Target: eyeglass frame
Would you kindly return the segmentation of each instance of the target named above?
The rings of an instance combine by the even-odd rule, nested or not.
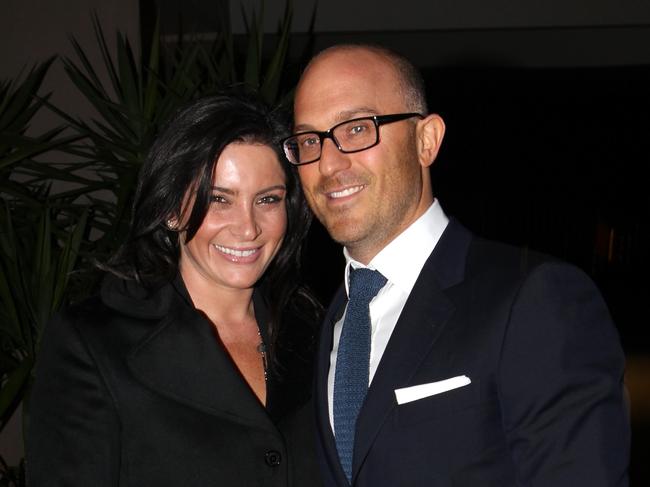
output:
[[[285,155],[290,164],[297,166],[311,164],[321,159],[323,143],[325,139],[330,139],[341,153],[347,154],[361,152],[376,146],[380,143],[380,134],[379,127],[388,124],[408,119],[414,117],[422,119],[426,116],[416,112],[379,115],[359,117],[343,121],[324,131],[309,130],[293,134],[285,138],[280,141]],[[376,138],[372,144],[360,149],[348,150],[344,150],[333,134],[334,130],[343,125],[360,120],[372,120],[375,126]],[[287,141],[304,134],[316,134],[319,138],[320,152],[318,158],[305,162],[293,162],[289,156],[287,147],[285,145]]]

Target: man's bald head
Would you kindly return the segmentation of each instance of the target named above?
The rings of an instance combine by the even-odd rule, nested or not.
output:
[[[341,44],[324,49],[313,57],[305,69],[304,74],[314,65],[322,61],[335,54],[342,53],[354,54],[355,51],[368,53],[376,56],[378,60],[385,62],[387,67],[393,70],[397,80],[400,92],[403,97],[406,108],[410,111],[419,113],[424,115],[428,113],[428,109],[424,81],[419,71],[410,61],[400,54],[384,47],[370,44]]]

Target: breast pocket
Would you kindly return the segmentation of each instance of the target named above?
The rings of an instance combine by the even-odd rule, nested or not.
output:
[[[402,404],[397,406],[397,422],[401,425],[411,425],[426,421],[439,420],[461,411],[477,406],[486,398],[482,398],[481,389],[481,381],[473,378],[471,383],[460,387]]]

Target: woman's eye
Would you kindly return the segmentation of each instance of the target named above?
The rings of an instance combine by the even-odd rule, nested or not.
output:
[[[224,196],[216,194],[213,194],[210,199],[211,203],[217,203],[224,204],[228,202]]]
[[[262,204],[262,205],[278,203],[282,201],[282,197],[281,197],[277,195],[267,195],[258,199],[258,204]]]

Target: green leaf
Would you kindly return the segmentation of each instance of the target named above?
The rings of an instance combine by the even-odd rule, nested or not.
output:
[[[0,427],[4,427],[20,402],[22,396],[22,392],[30,376],[34,361],[32,356],[25,357],[17,368],[9,374],[0,392]]]
[[[158,87],[159,79],[157,75],[159,69],[160,45],[159,37],[160,35],[159,18],[156,18],[148,64],[147,69],[148,79],[145,86],[143,112],[146,120],[150,120],[155,117],[156,104],[158,100]]]
[[[134,117],[139,118],[141,110],[140,98],[142,79],[135,65],[129,43],[120,35],[118,35],[116,52],[117,52],[119,75],[120,101],[127,117]],[[141,131],[135,131],[137,134]]]
[[[285,12],[280,27],[279,39],[273,56],[267,67],[264,77],[264,81],[260,89],[260,93],[265,100],[269,103],[273,102],[277,99],[281,79],[285,63],[287,51],[288,51],[293,13],[292,2],[287,0],[285,7]]]
[[[263,15],[257,16],[253,10],[251,23],[249,29],[247,22],[248,46],[246,56],[246,60],[244,78],[244,83],[248,86],[255,88],[259,87],[260,83],[260,72],[263,31]]]
[[[51,314],[58,310],[64,299],[70,276],[75,267],[76,262],[78,257],[86,227],[88,217],[88,213],[84,212],[81,218],[74,229],[69,235],[61,252],[57,265],[57,271],[55,275],[54,292],[51,306],[49,312]]]
[[[7,319],[0,321],[0,327],[1,331],[11,337],[14,343],[22,343],[23,337],[21,325],[22,323],[19,306],[15,298],[16,291],[20,292],[20,287],[15,285],[21,281],[20,269],[17,266],[17,258],[18,244],[16,238],[11,214],[7,202],[4,206],[5,213],[3,225],[3,230],[0,234],[0,283],[0,304]]]
[[[112,60],[109,47],[104,35],[99,19],[96,12],[93,17],[93,26],[96,40],[102,56],[104,66],[109,75],[112,86],[119,97],[120,91],[120,82],[118,73]],[[121,35],[120,32],[116,32],[118,37]],[[104,96],[108,99],[108,95],[105,92]]]
[[[5,92],[6,97],[2,104],[2,108],[0,111],[0,131],[4,132],[10,130],[15,131],[17,124],[19,129],[22,129],[27,121],[33,116],[35,109],[30,110],[30,106],[35,102],[34,97],[41,85],[45,75],[54,59],[55,58],[51,58],[36,67],[31,69],[25,79],[17,86],[15,90],[11,89],[14,83],[10,83]],[[28,117],[23,118],[26,111],[30,114]]]
[[[79,139],[81,137],[77,135],[54,140],[49,140],[51,136],[59,133],[61,129],[55,129],[55,133],[48,133],[47,137],[42,137],[26,141],[22,138],[8,134],[0,134],[0,143],[4,143],[13,145],[14,149],[11,153],[0,159],[0,170],[16,164],[24,160],[35,157],[49,151],[59,148],[64,145]]]

